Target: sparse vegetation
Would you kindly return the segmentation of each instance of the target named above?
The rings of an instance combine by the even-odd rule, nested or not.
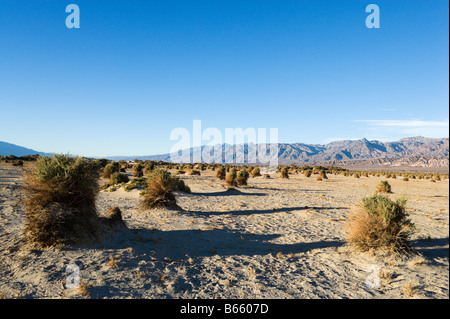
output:
[[[243,170],[238,172],[236,176],[236,184],[239,186],[245,186],[247,185],[247,181],[249,177],[249,173],[245,169]]]
[[[362,251],[367,251],[373,249],[386,249],[390,252],[406,252],[410,251],[410,246],[408,241],[415,228],[413,223],[408,219],[408,215],[406,211],[406,200],[401,198],[394,201],[376,193],[375,195],[363,198],[359,209],[350,218],[347,223],[347,229],[349,233],[347,240],[350,244]]]
[[[319,176],[321,179],[328,179],[327,174],[326,176],[326,172],[323,168],[321,171],[320,169]]]
[[[110,178],[112,173],[119,172],[120,170],[120,166],[118,162],[112,162],[114,163],[109,163],[104,167],[102,177],[105,178]]]
[[[116,184],[126,183],[129,182],[129,179],[127,175],[119,172],[115,172],[111,174],[110,177],[111,184],[115,185]]]
[[[236,179],[237,175],[235,171],[231,171],[226,175],[225,182],[228,187],[232,187],[237,186],[237,184]]]
[[[133,172],[133,177],[141,177],[143,176],[143,172],[144,166],[140,163],[138,163],[132,166]]]
[[[391,185],[387,182],[389,181],[381,181],[380,184],[378,184],[376,191],[379,193],[391,193]]]
[[[216,172],[216,177],[221,180],[224,180],[226,176],[226,172],[224,167],[219,167]]]
[[[38,159],[34,168],[25,173],[25,185],[24,190],[26,197],[24,202],[25,208],[26,225],[24,233],[27,240],[41,246],[50,246],[58,244],[67,244],[76,242],[87,237],[94,237],[98,226],[98,217],[95,202],[99,190],[98,183],[98,166],[93,163],[81,158],[62,155],[55,155],[51,157],[42,157]]]
[[[261,176],[260,169],[261,168],[256,167],[257,168],[253,168],[251,171],[252,178],[253,177],[257,177]]]
[[[185,183],[176,176],[171,175],[167,170],[158,169],[154,169],[152,173],[148,177],[147,189],[143,195],[144,199],[141,204],[141,209],[148,210],[146,209],[163,208],[173,208],[177,207],[176,203],[176,199],[173,193],[173,191],[179,190],[185,192],[190,192],[189,187],[185,185]]]

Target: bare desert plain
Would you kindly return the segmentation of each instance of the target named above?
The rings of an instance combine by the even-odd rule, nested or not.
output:
[[[385,196],[395,199],[403,195],[408,199],[407,209],[418,230],[411,239],[415,254],[407,256],[395,256],[358,252],[346,244],[345,222],[363,196],[372,195],[383,177],[364,177],[358,178],[329,174],[327,180],[317,181],[313,175],[309,179],[302,174],[291,174],[289,179],[281,179],[277,172],[268,179],[263,177],[249,178],[248,185],[229,191],[211,170],[202,171],[200,176],[179,176],[190,188],[192,193],[175,192],[179,209],[138,210],[141,190],[135,189],[128,192],[121,188],[114,191],[102,190],[98,196],[97,207],[100,214],[105,214],[110,207],[119,207],[127,227],[110,234],[97,244],[36,249],[29,246],[23,239],[24,222],[22,169],[8,164],[0,164],[0,298],[209,298],[239,299],[244,298],[331,298],[370,299],[415,298],[438,299],[449,298],[449,179],[434,182],[424,179],[389,179],[393,192]],[[78,289],[66,287],[67,267],[72,264],[78,265],[81,283]]]

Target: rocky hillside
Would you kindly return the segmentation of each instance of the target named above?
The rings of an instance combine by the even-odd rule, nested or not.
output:
[[[410,137],[394,142],[382,142],[374,140],[370,141],[366,139],[356,140],[346,140],[333,142],[325,145],[296,143],[290,144],[280,143],[278,146],[279,164],[304,163],[320,163],[324,162],[337,163],[359,161],[382,160],[384,164],[388,162],[401,159],[402,165],[415,165],[417,161],[430,166],[438,165],[448,166],[449,148],[449,138],[444,138],[440,139],[420,137]],[[254,152],[257,145],[252,144],[248,145],[238,145],[234,146],[223,144],[215,147],[222,150],[222,161],[228,163],[235,162],[236,156],[235,157],[236,149],[244,154],[245,159],[247,159],[248,154]],[[189,149],[190,161],[197,162],[201,154],[209,154],[214,149],[211,147],[203,146]],[[164,155],[129,157],[113,157],[110,159],[127,159],[131,160],[137,158],[144,160],[155,160],[170,161],[177,156],[171,157],[169,153]],[[270,145],[259,145],[264,149],[268,150]],[[376,161],[369,164],[377,165]]]

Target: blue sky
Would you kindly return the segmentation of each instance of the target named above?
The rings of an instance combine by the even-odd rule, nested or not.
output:
[[[280,1],[256,0],[182,0],[138,1],[52,0],[44,1],[0,0],[0,140],[47,152],[71,153],[85,156],[140,155],[167,153],[175,142],[170,140],[170,132],[179,126],[192,130],[193,120],[202,120],[202,128],[279,128],[279,142],[327,143],[334,140],[367,138],[390,141],[409,136],[448,137],[449,71],[449,4],[447,0],[397,0],[393,1],[331,0]],[[380,7],[380,29],[367,29],[365,7],[372,2]],[[73,3],[80,7],[80,29],[66,29],[66,6]]]

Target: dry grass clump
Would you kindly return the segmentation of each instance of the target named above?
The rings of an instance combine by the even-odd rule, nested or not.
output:
[[[303,173],[305,176],[305,177],[309,178],[312,174],[312,171],[310,170],[304,170]]]
[[[363,198],[359,209],[353,214],[352,214],[347,222],[347,227],[348,235],[347,242],[362,251],[368,251],[374,249],[381,249],[386,250],[391,253],[402,253],[410,251],[409,238],[415,230],[414,224],[408,219],[408,215],[405,208],[406,204],[406,200],[401,198],[394,201],[382,195],[376,194],[369,197]]]
[[[248,171],[244,169],[244,170],[238,172],[236,176],[236,184],[239,186],[245,186],[247,185],[247,181],[249,177],[249,175]]]
[[[129,179],[127,175],[119,172],[115,172],[110,175],[110,184],[118,184],[125,183],[129,182]]]
[[[226,172],[224,167],[219,167],[216,172],[216,177],[221,180],[224,180],[226,176]]]
[[[25,216],[26,220],[24,233],[27,240],[43,247],[52,245],[73,243],[83,239],[94,237],[98,226],[98,217],[95,205],[95,201],[99,191],[98,180],[98,166],[82,158],[62,155],[55,155],[51,157],[42,157],[38,159],[35,166],[24,173],[25,183],[24,189],[25,195]]]
[[[187,170],[185,174],[188,175],[201,175],[200,171],[198,170],[192,169],[188,169],[190,170]]]
[[[257,177],[261,176],[260,169],[261,168],[256,167],[257,168],[253,168],[251,171],[252,178],[253,177]]]
[[[133,177],[141,177],[143,176],[143,172],[144,166],[140,163],[136,164],[132,166],[133,173]]]
[[[103,178],[110,178],[112,173],[119,172],[120,170],[120,164],[117,162],[111,162],[113,163],[108,163],[104,168],[102,175]]]
[[[237,186],[236,178],[237,176],[236,171],[231,171],[227,174],[226,175],[225,179],[225,183],[228,187],[232,187]]]
[[[378,184],[376,191],[379,193],[391,193],[391,185],[387,182],[389,181],[381,181],[380,184]]]
[[[148,177],[147,189],[145,193],[144,199],[139,207],[144,210],[159,208],[178,208],[173,191],[179,190],[181,191],[190,193],[189,187],[185,185],[185,183],[176,176],[171,175],[167,170],[159,169],[154,169],[152,173]]]
[[[288,179],[289,178],[288,169],[285,167],[283,167],[280,171],[281,175],[281,179],[282,178]]]
[[[322,169],[321,171],[320,169],[319,176],[321,179],[328,179],[327,175],[326,174],[325,170]]]

